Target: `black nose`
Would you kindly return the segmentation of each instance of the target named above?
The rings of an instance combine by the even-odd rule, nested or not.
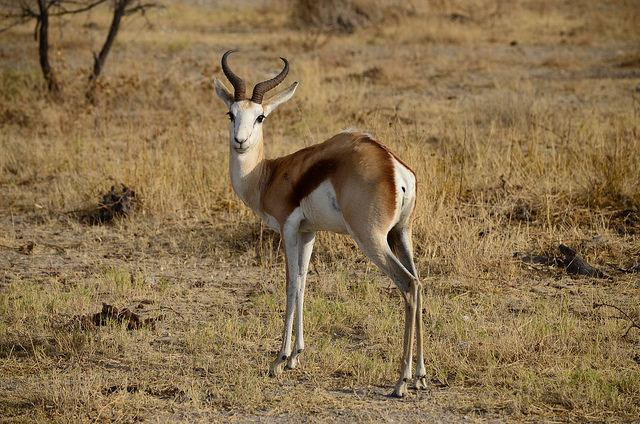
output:
[[[243,140],[241,141],[236,137],[234,137],[235,142],[241,145],[247,140]]]

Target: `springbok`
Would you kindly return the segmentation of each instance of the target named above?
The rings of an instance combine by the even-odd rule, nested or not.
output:
[[[416,202],[416,178],[412,170],[384,145],[365,134],[357,132],[342,132],[323,142],[276,159],[266,159],[264,155],[262,124],[266,117],[280,105],[292,97],[297,87],[297,82],[266,100],[264,94],[282,82],[288,73],[289,63],[283,57],[284,68],[276,77],[256,84],[251,99],[245,99],[245,82],[228,67],[227,58],[233,51],[227,51],[221,59],[222,70],[234,89],[233,95],[217,77],[214,81],[216,94],[227,104],[230,121],[229,171],[233,188],[242,201],[269,226],[280,232],[285,248],[287,272],[287,300],[282,348],[269,370],[271,376],[281,375],[284,366],[293,370],[298,364],[300,355],[304,348],[303,327],[303,302],[306,277],[316,232],[323,230],[350,234],[362,250],[398,287],[405,302],[405,324],[402,366],[400,378],[392,394],[401,397],[407,394],[408,383],[412,376],[412,353],[414,335],[417,331],[417,363],[415,388],[426,388],[426,373],[423,356],[422,289],[413,260],[411,234],[411,224]],[[295,345],[292,350],[294,308],[296,321]]]

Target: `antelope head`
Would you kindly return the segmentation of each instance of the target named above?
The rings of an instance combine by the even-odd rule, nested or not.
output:
[[[216,94],[224,101],[228,108],[228,115],[230,119],[230,148],[238,154],[246,153],[262,142],[262,122],[276,107],[290,99],[293,95],[299,83],[295,82],[287,88],[267,100],[263,100],[264,94],[278,85],[284,80],[289,70],[288,60],[281,58],[285,67],[276,77],[256,84],[250,99],[245,98],[245,82],[233,72],[228,65],[227,58],[234,50],[229,50],[222,57],[222,70],[234,89],[233,95],[217,77],[214,81]]]

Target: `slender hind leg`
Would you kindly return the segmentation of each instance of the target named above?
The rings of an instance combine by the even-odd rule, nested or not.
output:
[[[408,383],[412,376],[412,354],[418,298],[418,292],[419,282],[392,252],[387,240],[386,234],[378,235],[367,233],[359,235],[350,229],[350,232],[364,253],[384,272],[392,279],[402,294],[405,305],[405,324],[402,365],[400,378],[392,394],[398,397],[402,397],[407,394]]]
[[[396,227],[390,231],[387,238],[391,249],[397,256],[400,261],[413,276],[418,279],[417,273],[413,259],[412,245],[411,240],[411,228],[400,228]],[[426,389],[426,369],[424,364],[423,347],[423,331],[422,302],[423,288],[422,284],[418,281],[415,324],[416,328],[416,372],[415,385],[416,389]]]
[[[422,312],[423,308],[422,304],[423,288],[422,284],[419,284],[418,289],[417,297],[416,320],[416,338],[417,350],[415,388],[418,389],[427,389],[426,378],[426,369],[424,364],[423,347],[423,319]]]

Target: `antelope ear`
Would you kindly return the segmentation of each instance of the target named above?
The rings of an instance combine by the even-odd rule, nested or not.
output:
[[[293,95],[298,85],[298,82],[294,82],[294,83],[282,91],[278,93],[272,97],[262,102],[265,117],[274,110],[281,104],[289,100]]]
[[[214,78],[214,83],[216,94],[224,101],[228,109],[233,104],[234,100],[234,96],[218,78]]]

